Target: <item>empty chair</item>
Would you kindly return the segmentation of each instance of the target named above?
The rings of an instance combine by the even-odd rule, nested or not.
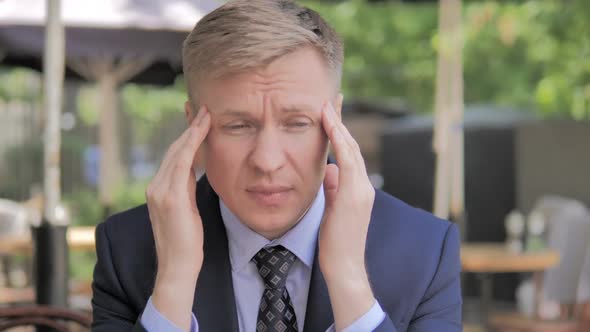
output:
[[[590,216],[587,211],[583,211],[568,209],[562,209],[553,216],[550,221],[548,227],[548,246],[558,251],[560,255],[560,262],[557,266],[546,271],[543,284],[544,294],[546,299],[555,301],[564,304],[572,305],[577,303],[578,293],[578,287],[583,266],[590,241]]]
[[[574,306],[578,300],[578,285],[580,281],[584,263],[590,242],[590,215],[584,206],[575,203],[575,201],[560,200],[558,203],[545,210],[547,221],[547,242],[549,247],[559,252],[560,258],[560,263],[556,267],[546,270],[541,284],[545,299],[559,303],[561,316],[559,320],[542,320],[535,317],[527,317],[520,315],[497,315],[492,318],[490,325],[494,331],[528,332],[539,331],[557,331],[580,332],[580,322],[578,317],[574,317]]]
[[[4,199],[0,199],[0,239],[11,236],[20,235],[26,235],[30,233],[30,225],[28,221],[29,213],[26,207],[16,202]]]
[[[532,211],[538,211],[542,213],[547,221],[550,222],[554,219],[555,214],[561,211],[568,210],[570,214],[583,214],[587,213],[587,207],[581,202],[577,200],[561,196],[555,195],[545,195],[540,198],[536,201]]]
[[[11,237],[30,236],[30,224],[29,220],[31,215],[28,208],[21,204],[16,202],[4,199],[0,199],[0,241],[4,240]],[[5,282],[0,282],[0,286],[5,283],[12,287],[10,272],[13,267],[13,261],[11,255],[8,253],[0,253],[0,271],[5,272],[0,277]],[[26,265],[29,262],[25,262]]]
[[[586,253],[585,259],[580,277],[578,289],[578,293],[579,313],[582,326],[581,331],[590,331],[590,245]],[[590,237],[587,241],[590,242]]]
[[[583,303],[590,302],[590,246],[589,246],[585,256],[584,263],[581,270],[580,278],[578,288],[578,302]],[[588,238],[587,241],[590,242],[590,238]]]
[[[41,327],[48,327],[60,332],[64,332],[75,331],[70,328],[71,323],[75,323],[79,327],[76,331],[90,331],[91,323],[91,317],[90,313],[76,311],[69,309],[47,306],[31,305],[29,306],[20,306],[4,308],[0,307],[0,331],[2,331],[17,327],[24,327],[28,326]]]

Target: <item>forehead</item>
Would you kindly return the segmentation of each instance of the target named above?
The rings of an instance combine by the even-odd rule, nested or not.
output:
[[[320,55],[313,48],[305,48],[288,54],[275,60],[265,67],[213,80],[205,81],[200,84],[198,95],[201,104],[205,104],[214,112],[218,109],[228,107],[238,107],[243,108],[247,105],[256,106],[262,101],[267,100],[274,104],[278,103],[284,106],[303,104],[320,104],[324,101],[333,97],[336,91],[334,79]]]

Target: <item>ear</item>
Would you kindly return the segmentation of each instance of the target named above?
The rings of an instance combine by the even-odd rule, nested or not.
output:
[[[339,118],[341,118],[341,114],[343,101],[343,97],[342,93],[338,93],[338,94],[333,101],[333,106]]]
[[[188,100],[186,101],[185,102],[184,107],[185,119],[187,123],[187,126],[189,126],[196,115],[196,113],[192,106],[192,103]]]

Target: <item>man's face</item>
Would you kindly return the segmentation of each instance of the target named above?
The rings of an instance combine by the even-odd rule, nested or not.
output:
[[[211,128],[202,150],[208,180],[213,188],[229,208],[246,226],[269,239],[280,237],[294,226],[312,203],[323,180],[327,155],[328,140],[321,123],[321,109],[324,102],[331,102],[335,109],[340,112],[342,96],[335,96],[333,81],[320,56],[311,48],[304,48],[275,60],[267,67],[203,83],[199,88],[198,94],[200,103],[207,106],[211,115]],[[186,107],[190,111],[190,102]]]

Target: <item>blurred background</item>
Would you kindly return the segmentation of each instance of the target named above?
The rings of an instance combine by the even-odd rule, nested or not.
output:
[[[344,120],[361,147],[373,184],[409,203],[461,224],[466,326],[471,329],[501,328],[515,320],[563,322],[582,321],[590,298],[590,225],[590,145],[590,1],[513,0],[415,1],[326,0],[300,2],[318,11],[342,36],[345,46],[343,93],[345,97]],[[186,90],[181,72],[180,43],[197,20],[217,4],[204,1],[103,1],[108,5],[87,8],[62,0],[65,26],[65,77],[60,121],[61,143],[61,198],[64,217],[72,230],[89,231],[109,215],[145,203],[145,190],[168,146],[186,127],[183,112]],[[5,0],[0,5],[0,234],[0,242],[26,235],[42,213],[44,186],[44,129],[46,118],[43,100],[44,1]],[[0,304],[34,302],[32,259],[24,244],[0,246]],[[69,249],[70,306],[86,311],[90,308],[90,285],[95,258],[92,243]],[[87,12],[102,10],[113,19],[94,19]]]

